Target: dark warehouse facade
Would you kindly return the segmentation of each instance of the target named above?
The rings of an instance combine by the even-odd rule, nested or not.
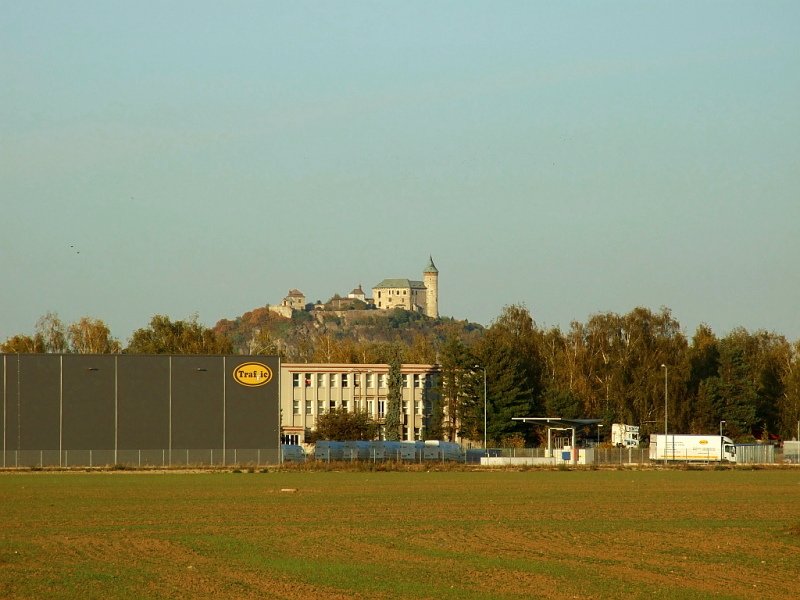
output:
[[[280,461],[280,358],[273,356],[2,354],[3,467],[28,466],[70,466],[137,463],[146,465],[227,464],[247,463],[274,464]]]

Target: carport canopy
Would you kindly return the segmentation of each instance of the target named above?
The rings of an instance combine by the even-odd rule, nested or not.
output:
[[[547,425],[548,431],[548,437],[547,456],[552,456],[551,437],[550,433],[552,429],[572,429],[572,452],[573,462],[577,461],[577,453],[575,449],[576,442],[575,437],[575,432],[578,427],[595,425],[602,423],[602,419],[572,419],[560,417],[516,417],[511,420],[527,423]]]

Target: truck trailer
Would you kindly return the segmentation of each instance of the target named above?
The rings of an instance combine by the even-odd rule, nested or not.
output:
[[[613,446],[618,447],[630,448],[639,446],[639,426],[616,423],[613,423],[611,431],[611,441]]]
[[[736,449],[732,440],[725,436],[714,435],[659,434],[650,436],[650,443],[649,456],[652,461],[705,462],[736,462]]]

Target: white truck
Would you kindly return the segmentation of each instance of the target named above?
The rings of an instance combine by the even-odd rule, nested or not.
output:
[[[614,423],[611,430],[611,442],[614,447],[623,447],[625,448],[638,447],[640,442],[639,433],[639,426]]]
[[[711,462],[736,462],[736,448],[733,441],[725,436],[714,435],[658,434],[650,436],[649,458],[653,461]]]

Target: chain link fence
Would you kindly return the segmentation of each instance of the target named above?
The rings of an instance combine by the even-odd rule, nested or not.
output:
[[[281,452],[275,449],[174,449],[113,450],[101,449],[79,450],[16,450],[0,452],[2,468],[42,468],[111,467],[152,468],[234,466],[263,466],[279,464],[282,457]]]

